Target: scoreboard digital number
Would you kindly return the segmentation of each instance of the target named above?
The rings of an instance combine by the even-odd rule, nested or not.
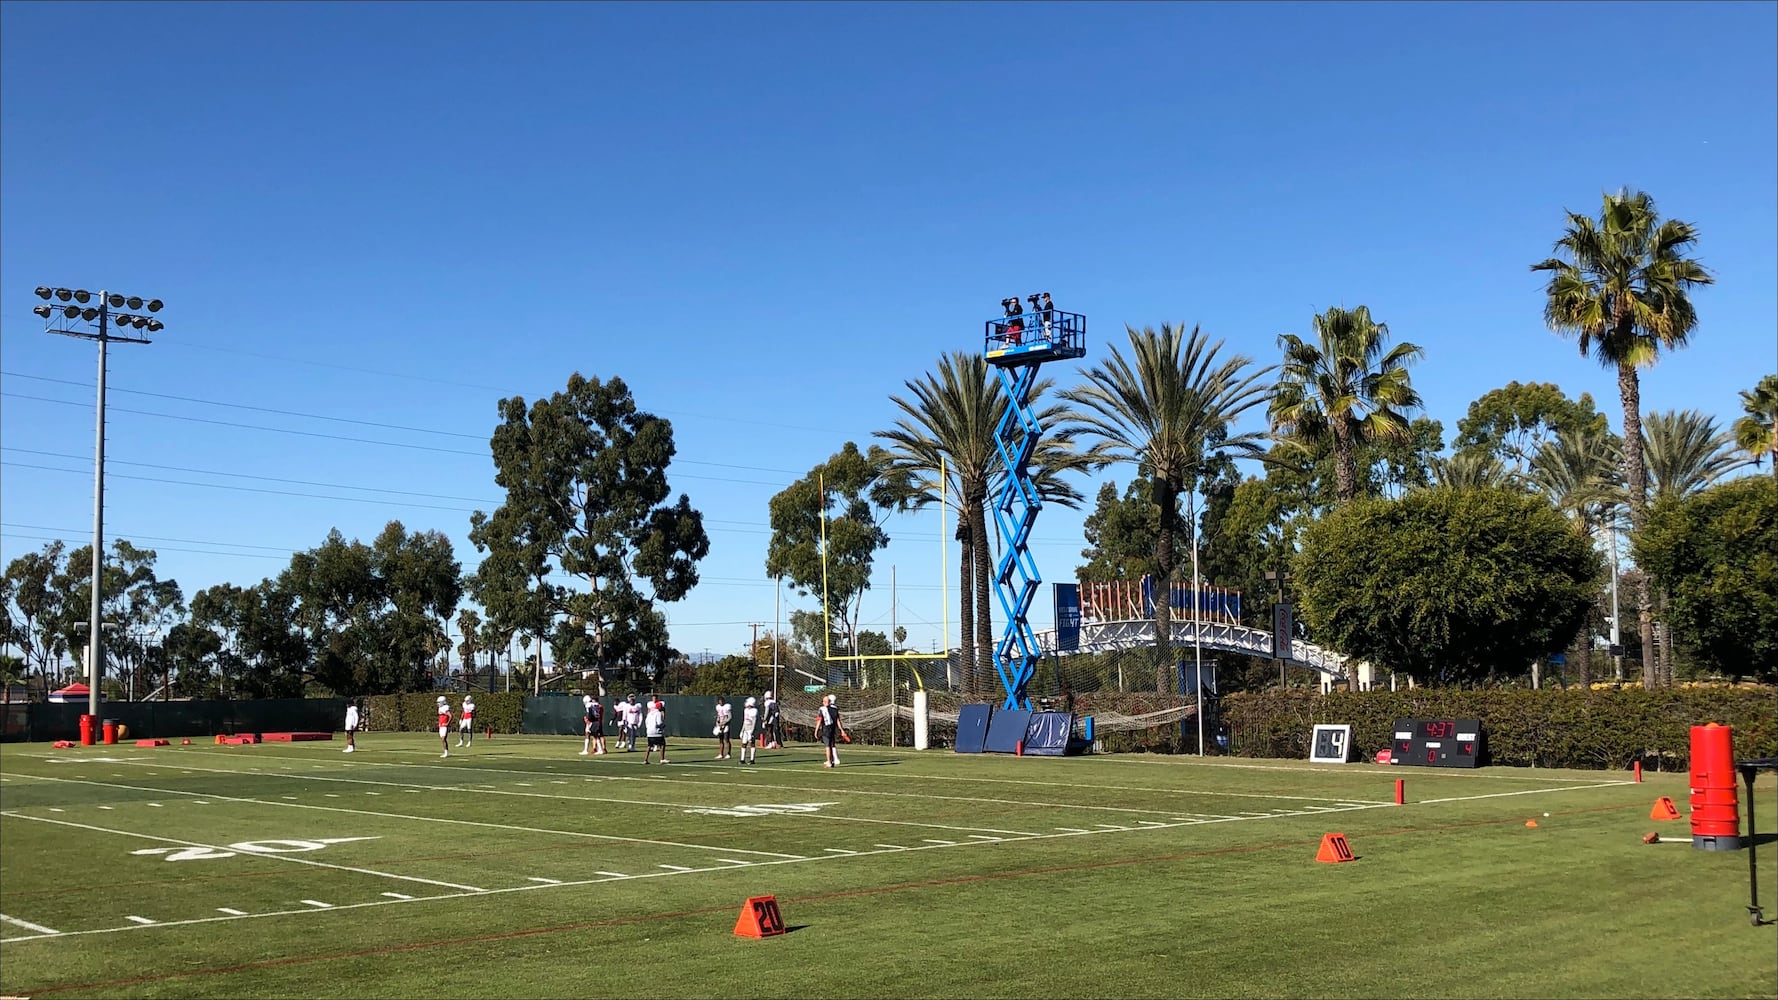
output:
[[[1417,766],[1472,768],[1479,767],[1483,749],[1483,734],[1479,720],[1404,719],[1395,721],[1390,764]]]

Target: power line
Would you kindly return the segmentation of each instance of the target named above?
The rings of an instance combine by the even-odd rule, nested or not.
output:
[[[525,398],[527,394],[496,386],[466,382],[407,372],[397,372],[261,353],[233,347],[225,347],[157,337],[157,343],[199,350],[238,354],[267,360],[375,375],[382,377],[428,382],[436,384],[486,390],[508,396]],[[824,433],[831,433],[832,429],[747,419],[727,415],[715,416],[675,410],[655,411],[668,415],[675,414],[726,423],[739,423],[784,429]]]
[[[499,501],[468,497],[444,495],[427,492],[401,490],[317,481],[300,480],[186,467],[108,459],[108,464],[186,473],[229,477],[249,480],[340,489],[387,493],[443,499],[461,500],[493,507],[499,505]],[[0,445],[0,451],[4,451],[81,461],[85,456]]]
[[[178,552],[195,554],[276,560],[283,561],[288,557],[269,553],[232,552],[204,550],[184,548],[155,546],[156,551]],[[23,534],[0,529],[0,536],[19,539],[50,542],[67,540],[60,537]],[[149,536],[135,536],[139,538],[146,538]]]
[[[108,387],[108,391],[228,408],[401,431],[487,441],[491,435],[412,426],[222,401],[211,399],[113,387]],[[790,475],[799,474],[792,470],[681,458],[676,456],[675,460],[688,464]],[[83,388],[94,388],[93,383],[1,370],[0,376],[19,378]],[[188,419],[174,415],[160,414],[175,419]]]
[[[428,445],[360,438],[313,431],[274,427],[185,415],[164,413],[117,407],[108,407],[113,412],[125,413],[218,426],[396,448],[481,458],[491,457],[487,452],[471,451]],[[787,483],[749,480],[684,473],[672,473],[677,478],[783,488]],[[0,390],[0,396],[67,406],[86,407],[87,403]],[[684,464],[717,464],[683,458]],[[740,466],[752,470],[758,467]]]

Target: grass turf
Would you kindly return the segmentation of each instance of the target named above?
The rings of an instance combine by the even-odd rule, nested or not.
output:
[[[1061,760],[846,748],[840,770],[822,770],[817,749],[763,751],[756,765],[713,760],[710,741],[675,745],[672,765],[643,767],[641,753],[579,758],[579,740],[499,737],[439,759],[433,739],[376,733],[346,756],[338,743],[153,748],[6,746],[0,760],[0,992],[24,996],[237,997],[854,996],[1771,997],[1778,986],[1775,928],[1748,926],[1746,855],[1640,843],[1646,830],[1687,838],[1686,824],[1647,818],[1657,795],[1686,801],[1683,775],[1652,775],[1640,786],[1615,773],[1496,769],[1468,772],[1129,755]],[[775,894],[791,933],[762,942],[732,935],[743,899]],[[1322,833],[1345,832],[1358,859],[1341,865],[1313,861]],[[1759,827],[1778,832],[1771,781],[1761,785]],[[1774,849],[1760,854],[1770,913]],[[1407,780],[1408,806],[1390,804],[1395,777]]]

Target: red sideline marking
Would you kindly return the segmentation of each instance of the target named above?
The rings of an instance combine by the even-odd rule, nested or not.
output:
[[[136,741],[135,745],[139,747],[153,747],[166,746],[171,745],[169,741],[165,739],[140,739]]]
[[[192,977],[219,975],[344,959],[353,959],[435,948],[488,943],[536,936],[663,921],[710,914],[734,912],[731,904],[672,912],[394,945],[323,954],[256,961],[232,965],[93,982],[43,987],[22,991],[32,995],[111,988]],[[1139,864],[1162,863],[1206,857],[1250,853],[1309,845],[1319,842],[1298,840],[1260,845],[1249,845],[1147,857],[1100,861],[976,875],[958,876],[810,895],[786,900],[793,903],[811,902],[903,891]],[[1422,826],[1410,826],[1364,834],[1366,838],[1479,827],[1517,824],[1517,818]],[[1569,811],[1560,815],[1574,815],[1625,810],[1634,806],[1608,806]]]
[[[330,732],[267,732],[262,735],[262,742],[292,742],[315,741],[331,741],[334,735]]]

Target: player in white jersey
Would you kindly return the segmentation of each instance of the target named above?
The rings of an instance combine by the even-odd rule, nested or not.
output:
[[[656,750],[660,750],[660,763],[667,764],[666,749],[664,703],[651,696],[645,717],[644,724],[646,743],[644,764],[649,763],[649,756]]]
[[[757,748],[755,742],[756,729],[759,719],[759,710],[756,705],[756,699],[751,696],[745,699],[742,715],[740,742],[742,752],[741,763],[752,763],[756,757]]]
[[[635,694],[631,693],[622,705],[625,748],[626,752],[633,751],[637,734],[642,722],[642,707],[636,700]]]
[[[438,731],[443,749],[442,758],[449,758],[449,734],[451,718],[451,711],[446,697],[441,695],[437,698],[438,721]]]
[[[715,723],[713,731],[718,740],[718,753],[715,759],[721,760],[728,759],[731,754],[730,731],[732,719],[732,709],[724,696],[719,695],[716,700],[715,709]]]
[[[360,713],[356,700],[348,703],[345,715],[344,726],[346,737],[346,745],[343,752],[355,752],[355,734],[360,725]]]
[[[462,703],[459,721],[459,747],[468,746],[473,740],[473,717],[475,705],[472,695],[466,694]]]

